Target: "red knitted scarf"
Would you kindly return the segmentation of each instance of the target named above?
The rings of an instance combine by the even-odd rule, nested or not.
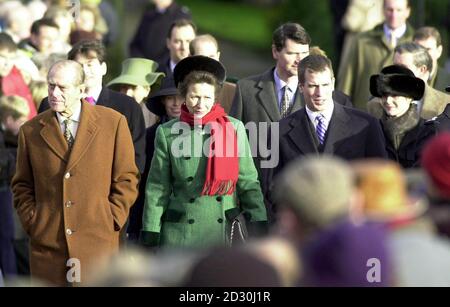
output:
[[[239,172],[239,163],[237,151],[237,138],[236,131],[226,115],[225,111],[219,104],[215,104],[210,111],[210,112],[200,119],[196,118],[192,115],[184,104],[182,107],[180,120],[192,126],[197,125],[202,125],[202,127],[209,124],[211,129],[210,145],[206,173],[206,177],[202,192],[202,195],[231,195],[235,190]]]

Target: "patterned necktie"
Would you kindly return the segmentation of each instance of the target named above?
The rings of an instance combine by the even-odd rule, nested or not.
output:
[[[289,113],[290,109],[290,100],[288,95],[289,89],[287,85],[283,87],[283,94],[281,98],[280,112],[281,118],[282,118],[286,117]]]
[[[69,125],[70,120],[69,119],[65,119],[63,122],[64,128],[64,138],[66,139],[69,149],[71,149],[73,145],[74,141],[74,138],[70,130]]]
[[[320,144],[322,145],[324,144],[325,134],[326,134],[325,119],[323,115],[321,114],[319,114],[316,118],[317,122],[316,133],[318,137]]]

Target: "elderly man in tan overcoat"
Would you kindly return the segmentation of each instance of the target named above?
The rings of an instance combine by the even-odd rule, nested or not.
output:
[[[117,251],[119,246],[119,232],[125,223],[131,206],[137,198],[138,170],[135,164],[133,144],[125,117],[111,109],[99,106],[93,106],[82,99],[84,88],[84,74],[82,66],[77,62],[65,60],[53,65],[48,74],[50,110],[46,111],[25,124],[20,130],[16,173],[12,183],[14,198],[14,204],[24,228],[30,237],[30,263],[32,277],[57,285],[79,285],[85,283],[93,269]]]

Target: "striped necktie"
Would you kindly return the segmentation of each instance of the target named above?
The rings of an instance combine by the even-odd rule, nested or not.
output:
[[[325,121],[323,114],[319,114],[316,118],[317,122],[316,133],[320,143],[322,145],[324,144],[325,136],[326,132]]]

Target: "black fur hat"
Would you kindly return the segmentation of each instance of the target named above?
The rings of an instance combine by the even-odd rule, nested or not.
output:
[[[186,58],[182,60],[176,65],[173,73],[174,77],[175,86],[178,87],[178,84],[192,71],[205,71],[213,74],[221,84],[225,81],[226,76],[226,72],[224,66],[219,62],[211,58],[204,56],[197,55],[199,56],[191,56]]]
[[[395,96],[401,96],[410,97],[415,100],[420,100],[423,96],[425,88],[425,84],[423,80],[416,78],[413,72],[404,66],[398,65],[392,65],[383,68],[380,74],[372,75],[370,79],[370,93],[376,97],[380,97],[388,95]]]

